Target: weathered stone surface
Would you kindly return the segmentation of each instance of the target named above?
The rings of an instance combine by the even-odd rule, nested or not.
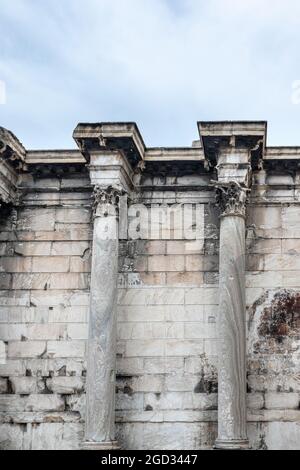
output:
[[[80,393],[84,391],[84,387],[85,381],[80,377],[54,377],[56,378],[47,379],[46,383],[47,387],[51,392],[62,395],[70,395]]]
[[[226,402],[226,429],[233,428],[232,422],[246,415],[241,397],[235,393],[239,385],[244,391],[243,348],[243,325],[247,328],[247,428],[251,447],[255,449],[299,449],[299,375],[299,255],[300,251],[299,194],[300,173],[298,167],[299,149],[253,148],[249,151],[243,147],[264,138],[260,126],[239,123],[239,135],[235,136],[236,124],[222,125],[221,146],[217,148],[219,124],[201,127],[203,148],[198,141],[193,149],[144,149],[137,135],[119,138],[117,124],[112,142],[98,127],[88,129],[87,146],[82,145],[80,151],[28,152],[26,173],[5,170],[10,182],[24,188],[18,207],[0,213],[0,340],[2,347],[0,359],[0,449],[80,449],[85,439],[84,428],[87,423],[95,439],[115,438],[112,423],[116,420],[117,436],[124,449],[211,449],[217,436],[217,400]],[[216,174],[213,168],[218,158],[218,178],[223,182],[233,178],[245,186],[250,163],[252,168],[253,182],[246,218],[246,267],[245,288],[247,315],[242,325],[242,306],[243,278],[237,254],[241,252],[239,221],[224,242],[219,214],[214,205],[214,188],[210,185]],[[93,180],[106,186],[111,179],[127,188],[129,198],[122,206],[119,252],[103,243],[93,244]],[[199,205],[200,240],[187,240],[178,225],[169,229],[159,216],[172,204]],[[141,209],[139,240],[126,239],[126,212],[128,203],[131,222],[135,200],[140,204],[156,204],[153,229],[147,231],[147,212]],[[228,340],[229,352],[221,356],[220,374],[218,378],[219,337]],[[225,274],[228,297],[218,302]],[[136,163],[145,157],[145,168],[132,176]],[[244,211],[234,196],[229,210]],[[224,392],[222,367],[231,369],[225,378],[229,385]],[[94,270],[96,281],[90,285],[93,258],[97,260]],[[194,227],[195,220],[185,222],[190,234]],[[87,381],[89,399],[85,395],[86,373],[93,378]],[[91,337],[96,347],[86,354]],[[116,388],[116,411],[114,418],[113,396]],[[117,297],[119,304],[115,312],[112,307]],[[89,339],[88,322],[92,328]],[[114,151],[105,147],[113,144]],[[230,406],[231,397],[236,406]]]
[[[96,216],[94,223],[94,234],[92,268],[91,294],[89,324],[87,387],[87,399],[85,439],[87,443],[102,443],[113,442],[115,438],[114,415],[114,400],[116,360],[116,310],[118,263],[118,241],[114,232],[117,226],[116,216],[112,215],[106,217]],[[101,211],[104,207],[99,205],[97,210]]]
[[[15,377],[10,379],[11,388],[13,393],[23,395],[28,395],[32,394],[41,393],[45,390],[45,385],[43,381],[39,380],[38,380],[34,377]]]
[[[228,198],[226,193],[225,200],[225,213],[221,220],[220,235],[220,273],[219,296],[218,327],[218,352],[219,356],[218,379],[218,439],[216,445],[220,448],[240,448],[247,447],[246,410],[246,337],[245,318],[246,312],[245,289],[245,222],[244,217],[239,216],[240,210],[244,213],[245,208],[242,204],[237,207],[237,203],[228,204]]]

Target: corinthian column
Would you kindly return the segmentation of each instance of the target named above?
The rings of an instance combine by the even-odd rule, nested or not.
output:
[[[115,449],[119,447],[115,439],[115,399],[116,325],[116,308],[118,265],[118,205],[122,190],[118,187],[102,187],[96,186],[94,193],[94,226],[91,283],[88,347],[87,364],[87,378],[86,393],[87,397],[85,439],[83,449],[94,450]]]
[[[217,204],[221,212],[220,241],[220,269],[218,325],[219,346],[218,411],[218,438],[215,445],[216,449],[247,449],[249,446],[246,427],[247,422],[246,413],[246,343],[245,320],[246,309],[245,296],[245,217],[247,193],[248,189],[243,188],[237,181],[230,181],[226,183],[216,183],[217,189]]]

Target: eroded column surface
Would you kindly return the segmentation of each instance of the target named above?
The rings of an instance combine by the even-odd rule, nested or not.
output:
[[[217,202],[221,211],[220,238],[220,270],[219,293],[218,329],[219,343],[218,406],[218,438],[216,442],[216,448],[223,449],[247,449],[249,445],[247,437],[246,380],[246,344],[245,317],[246,313],[245,290],[245,218],[246,190],[237,183],[231,182],[227,185],[217,187]]]
[[[118,263],[118,200],[121,193],[118,189],[110,187],[106,189],[95,187],[94,227],[90,304],[89,329],[87,365],[87,381],[86,392],[87,396],[85,442],[84,448],[97,450],[119,448],[115,439],[115,380],[116,346],[116,310]]]

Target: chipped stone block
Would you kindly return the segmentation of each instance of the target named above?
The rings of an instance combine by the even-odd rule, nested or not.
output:
[[[76,242],[53,242],[51,250],[51,255],[54,256],[84,256],[86,251],[90,249],[90,243],[88,242],[82,241],[78,241]]]
[[[73,395],[75,394],[68,396],[65,397],[67,407],[70,411],[75,412],[80,414],[81,419],[85,420],[86,402],[86,396],[85,394]]]
[[[45,385],[43,381],[39,380],[39,381],[34,377],[14,377],[10,379],[10,381],[11,387],[14,394],[28,395],[32,394],[41,393],[45,390]]]
[[[57,377],[46,380],[47,387],[51,392],[63,395],[68,395],[80,393],[84,391],[84,385],[85,381],[80,377]]]
[[[25,403],[25,411],[64,411],[65,407],[65,403],[62,397],[54,394],[41,394],[37,395],[31,394],[27,399]]]
[[[40,357],[46,354],[46,342],[42,341],[15,341],[8,344],[8,358],[23,358]]]
[[[46,359],[27,359],[23,361],[23,365],[24,369],[29,376],[40,377],[50,377],[76,376],[82,376],[86,369],[85,362],[81,359],[74,359],[66,358],[50,359],[44,358]]]

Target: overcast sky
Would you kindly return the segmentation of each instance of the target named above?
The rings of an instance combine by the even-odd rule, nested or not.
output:
[[[136,121],[148,146],[188,146],[198,137],[196,122],[202,120],[268,120],[268,145],[300,145],[300,0],[0,0],[0,80],[6,84],[6,104],[0,104],[0,125],[11,129],[28,148],[73,148],[72,132],[78,122],[125,121]],[[292,101],[293,82],[299,91]]]

